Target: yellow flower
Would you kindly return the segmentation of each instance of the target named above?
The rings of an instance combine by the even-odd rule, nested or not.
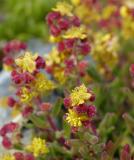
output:
[[[123,18],[124,16],[124,18],[128,16],[129,14],[128,8],[126,6],[122,6],[120,9],[120,13]]]
[[[36,93],[30,93],[30,91],[25,87],[24,86],[21,90],[21,102],[27,103],[30,102],[35,94]]]
[[[91,94],[87,92],[87,89],[85,85],[83,84],[80,86],[75,88],[72,92],[70,96],[72,104],[72,106],[74,106],[82,104],[91,97]]]
[[[72,7],[71,5],[66,2],[58,2],[56,6],[57,7],[52,10],[55,11],[59,12],[63,15],[65,15],[72,16],[72,12],[71,14],[73,8]]]
[[[116,7],[112,5],[105,7],[103,10],[102,14],[102,18],[107,19],[111,16],[116,9]]]
[[[70,109],[69,108],[69,113],[66,113],[66,117],[67,115],[66,120],[71,126],[75,127],[79,127],[82,126],[82,120],[86,120],[89,118],[83,115],[83,116],[77,114],[74,110]]]
[[[14,118],[21,114],[20,108],[18,107],[13,107],[11,114],[12,117]]]
[[[86,24],[89,24],[93,22],[91,21],[98,21],[100,18],[100,16],[95,8],[91,7],[88,6],[84,4],[81,4],[77,6],[77,8],[76,6],[74,11],[75,13],[80,19],[82,21]]]
[[[76,6],[80,4],[80,0],[71,0],[72,4],[74,4]]]
[[[94,46],[92,48],[92,53],[91,53],[93,58],[97,63],[97,67],[102,74],[105,70],[105,69],[107,65],[107,68],[111,70],[112,69],[114,68],[118,61],[118,53],[117,55],[118,47],[119,47],[118,44],[118,37],[108,33],[107,34],[97,33],[95,36]]]
[[[67,39],[72,38],[76,38],[85,39],[87,37],[86,28],[82,25],[79,27],[72,27],[68,30],[67,30],[63,36],[63,38]]]
[[[33,153],[34,156],[37,157],[41,155],[41,154],[45,154],[49,152],[49,151],[46,145],[46,141],[43,139],[35,137],[34,139],[33,137],[32,143],[26,147],[26,150],[32,153]]]
[[[60,37],[55,37],[51,35],[50,34],[49,41],[51,43],[55,43],[60,41]]]
[[[24,55],[24,56],[17,58],[15,61],[16,64],[24,70],[22,71],[27,71],[31,73],[36,69],[36,62],[35,61],[37,57],[37,54],[33,55],[29,52],[26,52]]]
[[[12,71],[13,68],[11,66],[4,64],[3,65],[3,70],[6,71]]]
[[[40,73],[38,73],[36,77],[35,85],[35,89],[39,92],[48,91],[54,89],[55,87],[54,83],[50,80],[47,79],[44,74]]]
[[[60,58],[58,50],[55,48],[54,49],[53,47],[52,52],[45,56],[46,59],[46,63],[47,65],[58,64],[60,63]]]
[[[0,157],[0,160],[15,160],[14,156],[9,154],[7,155],[3,155],[5,156]]]
[[[59,69],[60,70],[56,70],[54,74],[55,79],[58,80],[58,81],[61,85],[65,83],[67,79],[67,78],[64,73],[64,71],[63,71]]]

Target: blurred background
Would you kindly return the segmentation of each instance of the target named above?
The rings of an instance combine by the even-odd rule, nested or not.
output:
[[[47,40],[48,30],[47,26],[45,23],[45,17],[47,13],[48,13],[58,0],[34,0],[34,2],[33,4],[33,0],[22,0],[24,1],[16,0],[0,0],[0,41],[3,40],[11,40],[15,38],[20,40],[24,40],[24,41],[28,40],[32,38],[39,38],[43,40]]]

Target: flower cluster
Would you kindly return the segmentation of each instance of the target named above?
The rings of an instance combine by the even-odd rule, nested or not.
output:
[[[57,7],[53,9],[53,12],[49,13],[47,17],[47,21],[50,27],[50,31],[53,37],[53,39],[55,39],[57,43],[57,47],[53,49],[51,53],[46,56],[46,70],[54,76],[56,80],[57,80],[62,84],[63,84],[67,81],[67,77],[76,74],[83,76],[88,65],[88,63],[84,57],[85,57],[89,54],[90,50],[90,43],[87,36],[87,30],[85,26],[81,24],[80,19],[76,16],[73,15],[71,11],[73,9],[71,5],[65,2],[64,3],[60,2],[55,6]]]
[[[9,155],[5,155],[1,157],[0,158],[2,160],[15,160],[15,157],[13,155],[7,154]]]
[[[133,32],[134,34],[134,8],[130,8],[129,6],[125,5],[124,5],[120,7],[120,12],[122,20],[122,33],[124,36],[124,37],[128,39],[129,38],[133,37],[134,36]]]
[[[9,107],[11,107],[18,110],[21,110],[21,112],[23,116],[27,116],[32,112],[34,112],[35,107],[34,109],[35,104],[39,104],[39,102],[41,106],[41,100],[39,100],[39,98],[44,92],[47,93],[47,92],[52,90],[55,88],[55,84],[50,80],[49,81],[43,72],[43,71],[45,68],[45,61],[43,58],[43,57],[36,55],[38,54],[33,55],[29,52],[25,52],[24,55],[22,55],[19,57],[15,59],[15,68],[11,73],[12,82],[16,85],[17,89],[15,95],[8,97],[7,104],[8,102]]]
[[[46,143],[44,139],[38,138],[35,137],[32,141],[32,143],[26,147],[26,151],[27,149],[30,153],[31,151],[35,157],[37,157],[43,154],[49,153],[47,152],[49,151],[46,145]]]
[[[14,59],[17,55],[18,54],[22,51],[26,50],[27,46],[25,43],[17,40],[13,40],[5,44],[5,46],[3,48],[4,57],[3,60],[4,68],[7,70],[9,70],[13,69],[14,65]]]
[[[6,154],[1,157],[0,158],[2,160],[35,160],[34,156],[31,154],[24,154],[20,152],[16,152],[12,155],[10,154]]]
[[[2,136],[2,145],[7,149],[8,149],[12,148],[15,143],[17,142],[17,138],[19,138],[17,134],[18,134],[17,130],[19,129],[19,125],[17,123],[11,122],[9,123],[4,125],[0,130],[0,136]]]
[[[38,157],[41,157],[42,154],[43,158],[49,151],[46,145],[46,143],[44,139],[39,138],[35,138],[31,141],[33,142],[27,146],[25,146],[25,153],[24,151],[22,152],[15,152],[12,154],[4,154],[4,155],[0,157],[0,160],[34,160]]]
[[[75,88],[72,92],[68,97],[64,98],[64,104],[67,109],[68,109],[68,113],[66,115],[66,119],[69,124],[73,127],[81,127],[82,125],[88,127],[91,125],[92,119],[96,114],[96,107],[91,104],[88,103],[91,102],[95,100],[95,96],[94,95],[91,91],[92,90],[87,89],[85,85],[83,84]]]
[[[96,63],[97,63],[98,71],[99,69],[101,73],[104,74],[111,70],[111,72],[113,68],[117,65],[118,59],[118,47],[119,49],[118,42],[118,37],[116,36],[111,35],[113,34],[107,33],[108,34],[97,33],[95,37],[94,43],[93,46],[92,56]]]

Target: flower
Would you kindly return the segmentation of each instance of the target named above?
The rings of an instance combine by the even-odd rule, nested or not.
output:
[[[24,160],[24,158],[25,158],[23,153],[19,152],[15,152],[14,155],[15,159],[18,160]]]
[[[125,18],[126,17],[128,17],[129,13],[128,7],[124,6],[123,5],[120,9],[120,12],[121,16]]]
[[[42,58],[44,57],[38,56],[36,60],[36,68],[39,69],[43,69],[45,66],[45,60]]]
[[[87,6],[89,5],[86,5],[82,3],[76,7],[75,6],[75,11],[76,17],[77,15],[80,19],[82,21],[86,24],[90,24],[95,21],[98,21],[100,17],[100,16],[97,11],[97,9],[93,7],[94,8]],[[89,11],[90,9],[90,13]]]
[[[14,156],[13,156],[9,154],[8,154],[6,155],[5,155],[1,157],[0,156],[0,160],[15,160]]]
[[[12,147],[12,143],[10,139],[6,136],[4,136],[2,140],[2,144],[5,149],[10,149]]]
[[[129,69],[130,72],[133,77],[134,75],[134,64],[131,64],[131,65]]]
[[[46,63],[47,65],[51,65],[55,63],[55,64],[59,64],[60,63],[60,59],[58,50],[55,48],[53,48],[51,53],[50,53],[45,57],[46,59]]]
[[[85,39],[87,36],[86,32],[86,28],[82,25],[79,27],[72,27],[68,30],[67,30],[63,36],[63,38],[67,39],[71,39],[76,38]]]
[[[116,11],[116,7],[113,5],[109,5],[111,6],[108,6],[103,9],[102,16],[103,19],[107,19]]]
[[[31,154],[25,154],[21,152],[15,152],[14,154],[15,160],[35,160],[35,157]]]
[[[54,83],[50,80],[49,80],[45,77],[46,76],[41,73],[39,73],[36,75],[35,88],[38,92],[48,91],[54,89],[55,87]]]
[[[94,46],[93,44],[92,49],[91,56],[92,54],[93,58],[97,63],[97,67],[102,74],[104,74],[105,73],[106,65],[109,70],[110,70],[114,68],[117,64],[118,60],[118,55],[117,53],[119,48],[118,41],[118,37],[116,36],[114,36],[110,33],[104,33],[106,34],[101,33],[97,33],[95,36]]]
[[[49,25],[53,24],[54,20],[53,22],[54,19],[57,20],[61,18],[61,14],[58,12],[50,12],[47,16],[46,18],[47,22]]]
[[[57,7],[52,10],[58,12],[59,12],[63,15],[72,16],[72,12],[71,14],[72,9],[73,9],[71,5],[66,2],[58,2],[56,6]]]
[[[32,143],[26,147],[26,150],[32,153],[33,153],[34,156],[37,157],[42,154],[45,154],[49,152],[49,151],[46,145],[46,141],[43,139],[35,137],[34,139],[33,137]]]
[[[20,95],[21,99],[21,102],[27,103],[30,102],[33,97],[35,93],[31,93],[26,87],[22,87],[24,88],[21,88],[21,97]]]
[[[8,97],[7,102],[8,106],[13,107],[15,106],[16,102],[16,101],[13,97],[9,96],[11,97]]]
[[[56,69],[54,74],[54,78],[62,85],[65,84],[66,80],[67,82],[67,77],[65,75],[64,71],[61,69],[57,70],[59,69]]]
[[[38,57],[37,54],[33,55],[29,52],[25,52],[24,56],[20,57],[15,60],[15,62],[19,67],[23,69],[23,71],[27,71],[31,73],[36,69],[36,62],[35,61],[37,58]]]
[[[64,98],[64,105],[66,108],[70,107],[71,103],[71,99],[68,97],[66,98]]]
[[[72,106],[83,104],[85,101],[86,100],[88,100],[92,95],[89,93],[88,92],[86,87],[83,83],[81,86],[75,88],[72,92],[70,96],[72,104]]]
[[[71,0],[72,4],[74,4],[76,6],[80,4],[80,0]]]
[[[4,54],[6,55],[12,53],[16,53],[22,50],[24,50],[28,47],[27,46],[25,43],[18,40],[12,40],[8,42],[7,42],[4,47],[3,50]]]
[[[12,122],[5,124],[0,130],[0,135],[4,137],[6,136],[6,134],[14,132],[19,126],[18,127],[18,123]]]
[[[73,109],[69,109],[69,112],[67,113],[66,114],[67,117],[66,118],[67,122],[73,127],[78,127],[82,126],[82,119],[83,121],[88,119],[86,116],[82,115],[82,116],[77,114]]]

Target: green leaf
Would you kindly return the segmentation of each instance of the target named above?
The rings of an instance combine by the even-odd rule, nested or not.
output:
[[[69,138],[70,137],[71,129],[70,125],[65,121],[63,121],[63,125],[64,133],[65,137]]]
[[[102,82],[103,81],[101,76],[97,71],[95,67],[96,66],[90,65],[87,70],[88,74],[97,82]]]
[[[114,123],[116,122],[117,118],[117,116],[113,113],[107,113],[101,122],[99,126],[99,131],[100,135],[105,137],[105,135],[106,135],[114,130]]]
[[[90,143],[94,145],[95,144],[98,142],[98,137],[88,132],[85,132],[84,135],[84,139]]]
[[[41,117],[34,114],[33,113],[30,117],[30,119],[36,127],[43,128],[45,127],[45,119]]]
[[[124,119],[127,127],[131,134],[133,134],[134,130],[134,118],[129,115],[130,114],[125,113],[123,116]]]
[[[58,98],[57,101],[54,106],[52,110],[52,112],[53,116],[57,116],[59,113],[61,109],[63,101],[62,98]]]

